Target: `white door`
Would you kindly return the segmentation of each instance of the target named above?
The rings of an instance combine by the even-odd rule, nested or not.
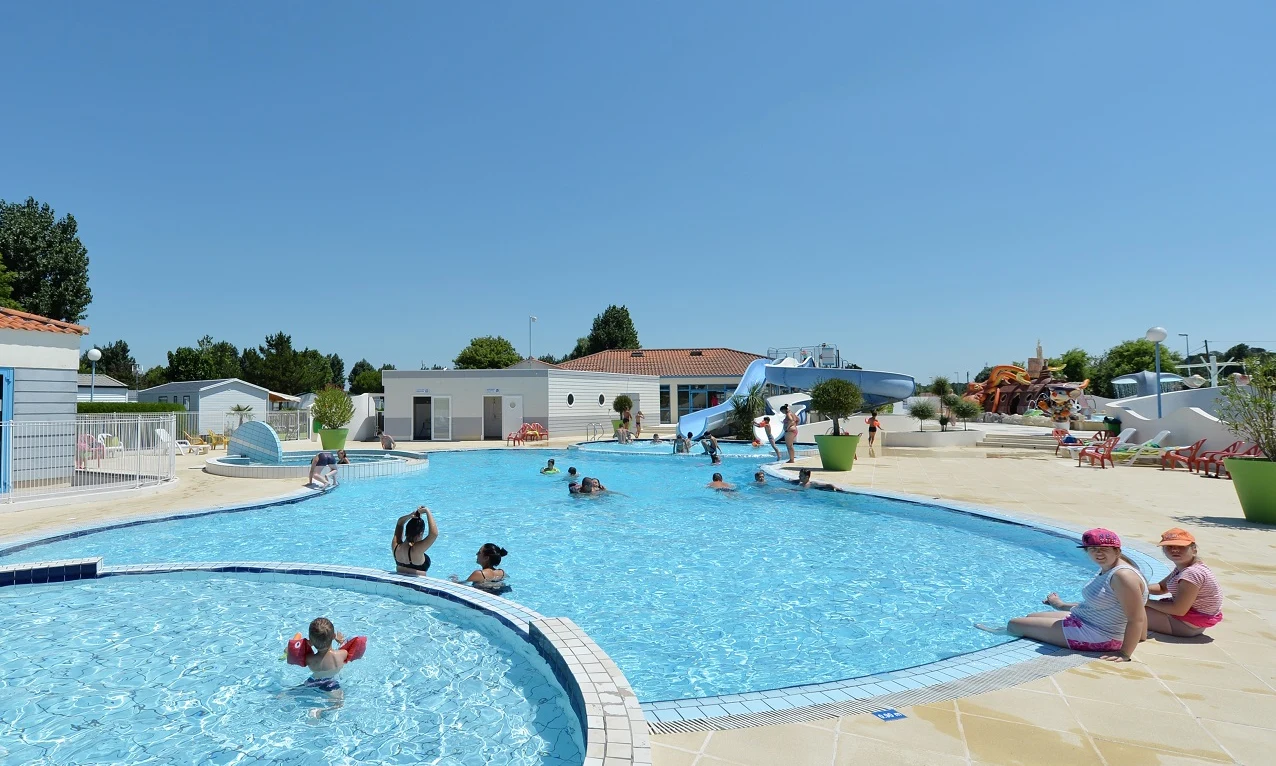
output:
[[[521,395],[511,396],[506,394],[502,399],[502,430],[506,435],[520,430],[523,424],[523,399]]]
[[[435,396],[433,399],[432,440],[439,441],[451,441],[451,419],[450,396]]]

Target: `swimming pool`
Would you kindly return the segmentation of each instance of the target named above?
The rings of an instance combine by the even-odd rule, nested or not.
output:
[[[664,440],[657,445],[646,439],[626,444],[621,444],[613,440],[581,443],[571,449],[586,452],[597,452],[636,455],[664,455],[686,459],[698,456],[707,459],[703,448],[699,442],[693,443],[690,455],[673,455],[673,440]],[[718,442],[723,455],[728,458],[743,457],[758,460],[774,460],[774,454],[767,443],[758,447],[738,442]],[[817,450],[816,444],[795,444],[795,453],[800,454],[814,454]],[[782,455],[786,455],[784,443],[776,443]]]
[[[643,701],[731,694],[846,678],[909,667],[1009,641],[971,627],[1036,610],[1051,589],[1075,599],[1093,567],[1072,541],[1027,528],[924,505],[870,496],[748,485],[759,461],[739,459],[714,468],[704,455],[634,458],[622,454],[540,450],[433,453],[428,470],[349,485],[304,503],[111,530],[15,551],[4,562],[103,554],[108,564],[240,560],[320,562],[387,568],[394,520],[423,502],[434,509],[442,534],[431,552],[434,576],[469,573],[478,546],[491,540],[509,549],[510,598],[543,614],[571,617],[618,663]],[[619,493],[600,497],[569,497],[564,473],[572,465]],[[721,493],[703,488],[715,469],[742,486],[739,492]],[[554,457],[563,475],[538,475],[547,458]]]
[[[191,578],[120,576],[63,584],[0,589],[0,640],[7,649],[0,658],[0,729],[0,761],[7,763],[315,763],[320,752],[324,762],[445,763],[567,766],[583,760],[579,728],[564,691],[553,681],[552,672],[527,644],[490,618],[436,599],[422,603],[335,588],[193,573]],[[341,671],[344,701],[340,708],[322,692],[299,687],[309,673],[282,660],[284,641],[322,614],[348,635],[372,633],[366,656]]]

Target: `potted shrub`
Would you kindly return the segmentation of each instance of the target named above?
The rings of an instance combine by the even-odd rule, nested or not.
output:
[[[312,414],[316,420],[322,424],[319,434],[323,449],[331,450],[344,448],[348,432],[346,428],[354,414],[354,408],[349,396],[341,389],[331,386],[317,394],[312,407]]]
[[[1235,434],[1249,443],[1257,445],[1263,452],[1263,456],[1246,458],[1225,458],[1225,468],[1231,476],[1245,517],[1248,521],[1266,524],[1276,524],[1276,359],[1268,358],[1249,370],[1250,378],[1248,386],[1238,386],[1234,380],[1223,387],[1217,416]]]
[[[815,435],[822,466],[825,470],[848,471],[852,469],[860,436],[840,433],[838,421],[860,410],[863,400],[861,390],[854,384],[842,379],[825,379],[817,382],[810,390],[811,400],[810,407],[833,420],[833,435]]]

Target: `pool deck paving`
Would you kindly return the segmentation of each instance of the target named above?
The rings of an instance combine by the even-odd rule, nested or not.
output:
[[[1245,523],[1231,483],[1152,468],[1122,467],[1099,470],[1042,452],[1011,456],[970,448],[939,450],[882,450],[872,459],[863,444],[853,472],[825,473],[812,458],[784,468],[813,467],[813,482],[983,505],[1041,522],[1080,529],[1105,525],[1128,539],[1154,545],[1163,530],[1180,525],[1197,535],[1201,557],[1218,575],[1226,596],[1225,619],[1202,640],[1152,638],[1139,647],[1133,663],[1094,662],[1024,684],[948,701],[898,708],[907,717],[887,722],[868,714],[782,725],[652,736],[654,766],[801,766],[805,764],[1131,764],[1276,763],[1276,529]],[[202,473],[203,456],[178,456],[179,482],[161,491],[124,498],[91,499],[49,507],[0,511],[0,540],[124,518],[284,497],[300,489],[296,480],[231,479]],[[403,444],[399,448],[420,450],[492,448],[493,442]],[[288,442],[285,449],[317,449],[315,442]],[[546,446],[563,447],[578,440],[556,437]]]
[[[1274,763],[1276,755],[1276,529],[1245,523],[1230,482],[1142,467],[1093,468],[1045,453],[995,458],[978,449],[892,450],[871,459],[863,447],[853,472],[823,472],[814,458],[784,468],[813,467],[813,481],[850,489],[882,490],[989,506],[1038,521],[1079,528],[1105,525],[1130,540],[1155,543],[1164,529],[1181,525],[1196,534],[1201,557],[1218,575],[1226,596],[1225,620],[1204,639],[1151,639],[1139,647],[1133,663],[1094,662],[1018,686],[938,703],[899,708],[906,718],[886,722],[867,714],[811,722],[733,730],[655,735],[653,739],[654,766],[753,766],[819,764],[1131,764]]]

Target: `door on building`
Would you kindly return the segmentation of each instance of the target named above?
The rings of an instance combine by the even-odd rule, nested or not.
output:
[[[513,433],[519,431],[523,424],[523,397],[519,395],[509,396],[503,396],[501,411],[502,415],[501,422],[501,430],[506,434]]]
[[[432,440],[432,416],[432,406],[431,397],[419,397],[413,397],[412,440],[419,441]]]
[[[437,441],[448,441],[452,440],[451,397],[446,396],[432,398],[432,434],[430,438]]]
[[[502,438],[502,396],[485,396],[483,402],[484,406],[483,429],[483,439],[494,439],[498,440]]]
[[[10,492],[10,471],[11,455],[10,450],[12,437],[10,424],[12,420],[13,404],[13,368],[0,368],[0,494]]]

